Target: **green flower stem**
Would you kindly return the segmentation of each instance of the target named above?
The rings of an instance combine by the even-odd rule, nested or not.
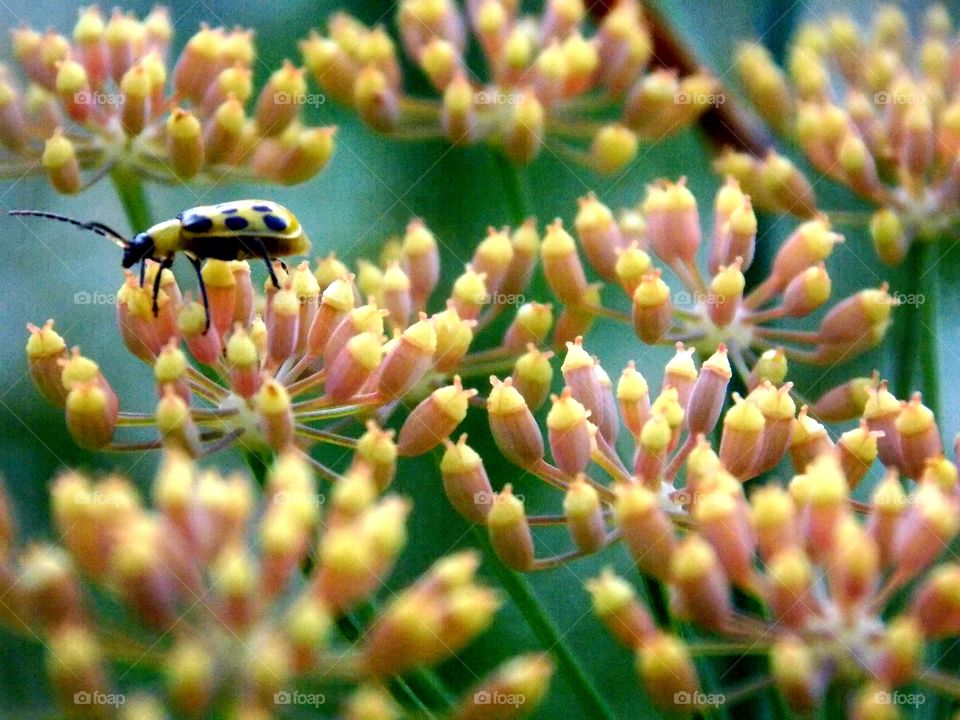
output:
[[[938,266],[940,258],[935,251],[942,243],[930,244],[923,248],[923,273],[920,279],[920,286],[924,301],[916,308],[920,314],[920,324],[923,335],[920,349],[922,389],[924,402],[937,418],[941,418],[940,411],[941,392],[940,387],[940,364],[938,338],[938,312],[940,271],[943,265]]]
[[[615,720],[616,715],[595,687],[556,625],[539,603],[526,577],[504,566],[492,549],[482,529],[474,525],[473,531],[476,545],[482,548],[489,561],[489,565],[499,583],[509,595],[540,642],[557,660],[559,670],[579,698],[585,717],[601,720]]]
[[[110,175],[128,220],[134,233],[145,230],[153,224],[148,202],[142,181],[137,175],[122,165],[117,165],[111,170]]]
[[[523,223],[530,214],[529,203],[527,199],[520,172],[516,166],[502,153],[494,152],[495,161],[499,171],[509,206],[512,220],[514,224],[519,225]]]
[[[910,250],[905,265],[907,282],[906,299],[909,304],[894,310],[900,332],[896,333],[895,340],[900,351],[895,353],[897,361],[894,371],[894,394],[901,399],[908,399],[913,390],[922,389],[924,402],[939,418],[940,388],[937,306],[939,300],[938,296],[939,274],[937,267],[939,260],[936,249],[941,243],[934,241],[917,241]],[[916,366],[918,359],[920,367],[919,388],[916,384]]]

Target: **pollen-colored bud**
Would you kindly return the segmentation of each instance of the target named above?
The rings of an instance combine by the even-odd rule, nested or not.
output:
[[[480,455],[466,444],[466,435],[462,435],[455,445],[448,439],[444,439],[446,449],[440,464],[445,494],[453,506],[463,517],[472,522],[484,523],[495,497]]]
[[[758,178],[759,188],[763,195],[769,197],[774,208],[801,217],[809,217],[813,215],[817,204],[813,188],[806,176],[786,157],[771,152],[760,165]]]
[[[202,645],[198,639],[182,638],[173,646],[166,658],[165,669],[166,683],[172,706],[183,712],[198,713],[206,707],[214,691],[215,660],[210,651]]]
[[[835,550],[838,539],[837,528],[849,517],[847,503],[848,487],[835,453],[830,452],[819,455],[808,464],[804,474],[795,476],[789,486],[790,494],[801,508],[800,529],[809,554],[816,560],[822,562]]]
[[[578,336],[575,341],[566,343],[567,352],[561,367],[565,385],[570,388],[572,396],[590,412],[592,420],[596,424],[602,423],[604,409],[598,376],[595,371],[595,360],[582,348],[582,337]]]
[[[700,433],[709,433],[714,428],[722,410],[727,386],[732,376],[732,372],[727,355],[726,348],[722,343],[719,348],[703,365],[691,389],[685,419],[688,430],[694,436]]]
[[[577,305],[581,304],[588,284],[576,248],[575,240],[563,229],[562,223],[559,219],[549,226],[540,248],[540,252],[544,273],[554,295],[565,304]]]
[[[552,406],[547,418],[547,425],[551,451],[556,464],[564,473],[573,476],[583,471],[589,462],[591,442],[587,419],[591,414],[581,403],[574,399],[570,388],[564,388],[561,396],[551,396]]]
[[[746,591],[756,590],[759,585],[754,569],[754,559],[757,543],[756,535],[750,524],[750,519],[741,496],[734,496],[723,490],[702,493],[695,503],[693,515],[699,524],[699,530],[702,534],[716,550],[719,561],[726,575],[734,585]]]
[[[875,387],[867,386],[866,390],[868,397],[864,406],[863,415],[870,430],[883,433],[878,439],[878,449],[881,462],[888,467],[900,467],[901,461],[900,434],[896,426],[896,421],[901,411],[901,404],[887,388],[886,382],[882,382]]]
[[[427,300],[438,283],[440,267],[437,243],[433,234],[420,219],[414,219],[407,226],[401,251],[403,267],[411,281],[410,291],[413,302],[414,310],[419,311],[425,308]]]
[[[378,68],[368,65],[358,73],[354,82],[353,97],[353,105],[364,122],[378,132],[388,133],[394,131],[400,116],[399,100],[396,90],[391,85],[386,75]]]
[[[623,247],[622,236],[613,214],[608,207],[599,201],[592,192],[580,199],[578,212],[575,221],[575,228],[588,262],[603,279],[611,281],[617,278],[618,251]]]
[[[264,139],[257,144],[250,166],[260,175],[278,184],[291,185],[301,183],[309,179],[327,165],[334,150],[336,127],[302,127],[294,122],[278,136]]]
[[[733,321],[740,307],[745,283],[745,279],[741,269],[744,260],[738,256],[732,265],[727,266],[721,265],[717,273],[712,279],[707,304],[708,312],[713,323],[720,326],[728,325]]]
[[[331,281],[323,291],[320,299],[319,306],[309,329],[305,350],[308,357],[314,358],[322,356],[334,331],[350,311],[354,309],[355,297],[352,276],[345,274]]]
[[[805,713],[810,711],[815,707],[822,692],[821,683],[818,677],[819,664],[810,647],[804,642],[790,635],[786,635],[775,642],[771,647],[770,654],[771,673],[776,687],[783,695],[790,707],[796,711]]]
[[[606,539],[606,529],[598,491],[587,482],[585,477],[581,473],[569,485],[563,503],[566,526],[578,548],[585,552],[595,552],[604,546]]]
[[[654,410],[650,417],[644,424],[638,437],[637,452],[634,461],[634,474],[648,487],[652,489],[660,487],[667,452],[672,440],[673,432],[667,417],[664,413]]]
[[[659,186],[649,186],[643,205],[644,214],[647,222],[647,233],[653,250],[667,265],[678,262],[689,265],[695,261],[696,253],[701,241],[701,233],[696,201],[692,193],[687,189],[684,177],[678,183],[665,183]]]
[[[204,161],[203,136],[200,123],[194,114],[189,111],[176,107],[171,113],[166,123],[167,153],[173,170],[180,178],[187,179],[196,175],[200,170]]]
[[[472,257],[471,264],[475,271],[484,275],[488,293],[496,298],[501,294],[503,281],[512,261],[514,252],[510,237],[505,228],[499,231],[489,227],[487,236],[477,246]]]
[[[678,545],[671,558],[670,569],[671,586],[677,591],[682,608],[683,616],[706,628],[721,629],[732,613],[729,583],[715,551],[707,541],[695,535],[690,535]]]
[[[410,413],[400,430],[397,443],[399,454],[403,456],[413,456],[422,454],[437,446],[446,439],[466,416],[470,398],[477,394],[476,389],[463,389],[459,376],[455,376],[453,384],[436,390]]]
[[[553,340],[554,346],[558,349],[563,347],[563,343],[573,340],[576,336],[585,336],[593,325],[597,317],[596,309],[602,306],[600,293],[601,283],[588,284],[579,305],[566,305],[557,319],[554,327]]]
[[[503,343],[504,347],[513,350],[520,350],[529,344],[540,345],[545,341],[553,324],[552,305],[533,302],[520,305],[512,322],[505,332]]]
[[[657,706],[668,710],[689,711],[694,697],[698,696],[699,681],[689,650],[682,640],[664,633],[659,633],[642,644],[637,652],[636,667],[648,695]]]
[[[42,164],[46,171],[51,184],[60,192],[66,194],[73,194],[79,191],[82,186],[79,163],[73,142],[58,130],[46,141],[41,160]]]
[[[762,441],[762,447],[755,466],[751,469],[752,474],[759,474],[771,470],[776,467],[786,454],[792,437],[796,406],[790,394],[793,384],[788,383],[776,389],[768,380],[761,384],[748,396],[755,401],[765,419]]]
[[[875,590],[880,578],[879,551],[872,538],[858,521],[849,516],[837,526],[833,550],[830,554],[830,564],[827,575],[831,593],[831,598],[842,611],[850,612]]]
[[[275,136],[284,131],[296,118],[304,102],[307,88],[303,69],[294,67],[289,61],[285,61],[283,66],[272,74],[263,88],[258,99],[254,116],[258,131],[265,136]]]
[[[776,485],[767,485],[757,490],[751,497],[752,520],[758,539],[758,546],[762,557],[768,562],[780,552],[795,545],[798,541],[795,505],[790,495],[783,489]]]
[[[786,627],[801,630],[811,614],[817,611],[817,604],[813,591],[815,578],[813,568],[805,553],[798,547],[786,547],[771,557],[767,563],[768,600],[774,617]]]
[[[752,390],[766,380],[775,386],[782,384],[788,372],[788,365],[786,357],[782,349],[777,348],[765,351],[759,357],[750,374],[747,385]]]
[[[592,166],[601,174],[611,174],[623,170],[636,160],[639,144],[636,133],[626,126],[617,124],[608,124],[603,127],[595,134],[590,147],[590,157]]]
[[[872,385],[873,379],[865,377],[854,378],[835,387],[820,396],[811,409],[812,414],[827,422],[842,422],[857,418],[862,415],[869,396],[867,388]]]
[[[82,64],[72,60],[66,60],[58,64],[56,75],[55,89],[62,105],[71,119],[81,123],[86,122],[91,113],[91,97],[87,73]]]
[[[267,351],[268,367],[277,367],[293,354],[296,347],[299,329],[300,302],[291,288],[287,287],[276,292],[269,301],[267,319]]]
[[[55,323],[51,318],[41,328],[31,324],[26,325],[30,335],[26,347],[26,351],[31,378],[38,389],[48,402],[62,408],[66,401],[68,390],[61,381],[62,367],[59,361],[67,359],[66,342],[53,328]]]
[[[269,447],[278,451],[288,448],[293,441],[294,423],[294,418],[289,396],[283,385],[271,378],[265,377],[263,383],[254,398],[254,403],[260,417],[262,430],[266,441]]]
[[[512,258],[501,285],[501,292],[508,295],[518,295],[528,286],[538,258],[541,243],[535,219],[528,218],[511,233],[511,242],[513,250]]]
[[[383,351],[381,336],[371,332],[362,332],[349,339],[343,348],[337,354],[330,366],[326,383],[324,387],[326,396],[336,403],[344,403],[359,392],[380,365]]]
[[[917,486],[909,499],[909,505],[897,525],[892,545],[892,559],[894,566],[894,579],[900,582],[910,580],[930,565],[957,533],[960,522],[952,508],[951,502],[935,484],[925,483]]]
[[[529,409],[534,411],[540,408],[548,398],[553,376],[553,369],[549,361],[553,355],[552,351],[542,352],[530,344],[527,351],[517,359],[512,375],[513,386],[525,400]]]
[[[545,653],[516,656],[502,665],[491,675],[486,677],[469,691],[452,716],[456,720],[484,720],[491,717],[490,707],[497,707],[496,715],[503,720],[516,720],[534,711],[546,696],[555,667],[553,660]]]
[[[668,580],[671,559],[675,551],[677,543],[676,533],[670,520],[660,505],[657,493],[639,484],[622,485],[615,487],[616,499],[614,506],[614,515],[616,524],[630,553],[641,572],[663,581]]]
[[[806,270],[829,257],[835,245],[843,239],[839,234],[831,232],[825,217],[803,223],[795,230],[781,247],[775,258],[769,281],[778,289],[784,289],[792,279]]]
[[[475,320],[490,299],[486,282],[486,275],[475,270],[472,265],[467,264],[464,273],[455,280],[450,299],[460,316],[469,320]]]
[[[643,427],[650,416],[650,402],[647,382],[643,375],[635,369],[634,361],[630,361],[622,373],[616,388],[616,397],[625,426],[635,437],[639,437]]]
[[[944,563],[934,568],[916,591],[911,601],[911,614],[916,620],[922,630],[923,634],[931,639],[954,635],[960,627],[960,565],[953,563]]]
[[[878,257],[885,263],[892,266],[900,264],[905,257],[910,243],[910,239],[905,232],[903,225],[898,214],[890,208],[881,208],[875,212],[871,219],[869,227],[874,247]]]
[[[765,418],[755,402],[749,399],[743,399],[734,393],[734,406],[725,414],[719,454],[725,468],[733,475],[742,480],[749,478],[762,449],[762,438],[765,425]]]
[[[864,331],[874,328],[885,328],[889,321],[890,313],[896,302],[888,293],[885,284],[878,289],[863,290],[847,298],[834,306],[822,320],[819,330],[819,337],[822,343],[859,348],[864,339],[869,342],[874,340],[872,333]]]
[[[609,631],[623,645],[634,650],[640,647],[643,642],[654,636],[657,629],[649,613],[639,600],[632,585],[623,578],[613,573],[611,569],[607,568],[597,577],[586,581],[586,588],[591,596],[593,610]]]
[[[448,302],[447,310],[434,314],[430,319],[434,327],[437,337],[437,348],[435,358],[436,369],[441,372],[451,372],[456,369],[467,353],[473,340],[473,333],[474,321],[466,320],[461,318],[452,304]]]
[[[437,336],[432,324],[421,313],[421,319],[404,330],[397,343],[388,353],[381,364],[378,383],[378,392],[386,399],[399,399],[413,388],[430,368],[436,350]]]
[[[495,495],[486,520],[491,543],[499,559],[512,569],[523,572],[531,570],[534,563],[534,549],[532,536],[524,507],[523,500],[513,494],[511,485],[507,484],[501,492]]]
[[[119,409],[115,396],[104,390],[100,383],[94,381],[76,385],[68,393],[65,400],[67,426],[71,435],[80,446],[89,449],[100,449],[109,445],[116,429]]]
[[[809,416],[807,406],[802,406],[799,414],[793,423],[793,428],[789,448],[789,452],[793,466],[798,473],[804,472],[808,464],[821,454],[833,449],[833,443],[823,425]]]
[[[895,421],[895,428],[899,434],[901,466],[902,471],[911,478],[919,480],[923,473],[927,460],[938,456],[942,450],[939,431],[932,411],[923,404],[919,393],[915,393],[909,402],[903,404],[902,409]]]
[[[544,445],[542,435],[524,397],[514,385],[513,378],[508,378],[503,382],[492,376],[490,380],[493,387],[487,401],[487,410],[491,431],[500,450],[509,461],[521,467],[529,467],[542,459],[544,454]]]
[[[190,414],[190,408],[183,398],[176,393],[172,385],[165,385],[164,392],[157,405],[155,415],[157,425],[164,447],[178,447],[193,456],[200,455],[200,439],[199,432]]]
[[[752,104],[767,122],[781,132],[789,132],[790,128],[788,119],[793,111],[793,100],[787,80],[783,72],[775,63],[770,53],[762,44],[755,42],[744,42],[738,46],[735,56],[735,68],[741,80],[741,86],[745,89]]]
[[[539,153],[543,140],[545,116],[545,110],[535,95],[529,92],[524,92],[520,97],[519,101],[511,107],[512,113],[507,122],[504,145],[505,152],[512,161],[519,164],[529,163]]]
[[[213,114],[206,122],[203,135],[204,157],[206,162],[213,165],[231,160],[237,153],[246,123],[246,117],[242,103],[232,96],[228,96],[226,100],[218,106]]]
[[[632,241],[628,246],[616,250],[617,257],[614,269],[616,279],[628,294],[632,296],[645,275],[649,273],[652,267],[651,257],[642,249],[636,241]]]
[[[877,457],[878,451],[877,432],[869,430],[865,420],[861,420],[860,426],[843,434],[837,442],[840,462],[851,490],[855,488],[865,475]]]
[[[210,313],[210,321],[220,337],[225,337],[233,326],[234,321],[236,297],[236,280],[233,271],[228,262],[220,260],[211,259],[205,263],[201,272],[207,291]]]
[[[669,288],[661,278],[659,270],[655,270],[643,276],[633,295],[633,323],[635,332],[645,343],[654,344],[660,342],[671,326],[673,318],[673,306],[671,302]]]

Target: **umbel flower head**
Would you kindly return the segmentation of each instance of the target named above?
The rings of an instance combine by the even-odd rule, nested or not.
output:
[[[464,14],[452,0],[402,0],[396,14],[402,50],[440,97],[425,97],[410,95],[393,40],[382,26],[367,27],[346,13],[335,14],[328,23],[328,35],[312,34],[301,46],[305,65],[327,96],[354,108],[364,122],[377,131],[396,138],[442,137],[455,144],[487,143],[499,148],[515,163],[530,162],[544,148],[604,172],[614,172],[634,160],[639,139],[656,140],[692,124],[717,98],[715,81],[701,72],[680,79],[673,70],[647,70],[652,54],[652,40],[637,1],[619,1],[596,27],[590,27],[583,0],[548,0],[540,15],[523,15],[516,0],[470,0]],[[468,66],[467,47],[475,41],[483,56],[482,77]]]
[[[159,6],[142,21],[117,9],[107,21],[96,6],[81,9],[71,39],[50,30],[43,34],[26,27],[11,31],[14,58],[27,83],[25,89],[8,69],[0,69],[0,174],[11,177],[45,172],[56,190],[75,194],[116,167],[150,180],[171,183],[187,180],[256,180],[288,184],[303,182],[324,168],[332,152],[334,127],[306,128],[299,116],[307,95],[303,71],[286,62],[256,94],[252,82],[255,49],[252,30],[201,27],[174,62],[168,58],[172,32],[167,10]]]
[[[309,465],[293,451],[276,456],[261,491],[248,477],[199,468],[184,452],[167,449],[152,487],[153,507],[145,507],[132,483],[116,475],[97,480],[65,469],[52,483],[52,508],[61,545],[38,544],[20,548],[4,514],[0,561],[1,623],[43,642],[47,649],[47,676],[66,717],[105,718],[129,702],[127,717],[165,717],[164,707],[178,716],[260,717],[285,712],[284,706],[338,704],[345,718],[400,718],[403,709],[387,690],[390,678],[452,657],[489,626],[501,602],[497,593],[476,581],[479,558],[470,551],[442,557],[410,585],[379,603],[385,581],[406,542],[405,522],[411,504],[397,496],[380,496],[373,466],[358,455],[349,474],[326,495],[321,493]],[[477,698],[488,692],[518,693],[531,708],[545,695],[553,666],[545,655],[517,656],[487,678],[459,702],[458,717],[476,717]],[[121,624],[102,618],[85,585],[112,599],[129,618]],[[358,622],[353,610],[367,603],[373,617],[351,636],[339,628]],[[128,671],[135,667],[152,680],[139,688]]]
[[[920,38],[913,40],[905,13],[893,5],[884,5],[874,14],[872,27],[860,27],[846,14],[801,27],[788,49],[787,73],[776,66],[767,50],[758,44],[743,44],[735,62],[747,92],[760,114],[779,132],[796,142],[816,171],[845,186],[878,209],[869,223],[878,256],[887,263],[899,264],[914,240],[935,240],[954,227],[960,214],[960,99],[956,95],[958,66],[955,39],[947,11],[938,3],[927,9]],[[738,177],[759,207],[809,216],[817,205],[810,183],[787,159],[775,153],[762,160],[731,152],[716,162],[720,172]]]

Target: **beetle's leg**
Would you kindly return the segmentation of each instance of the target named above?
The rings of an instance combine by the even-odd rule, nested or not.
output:
[[[173,256],[167,256],[161,261],[160,266],[155,276],[153,290],[153,302],[152,307],[155,318],[159,314],[158,297],[160,292],[162,272],[172,266],[174,260]]]
[[[275,288],[280,289],[280,286],[268,251],[262,239],[258,238],[253,238],[257,243],[257,248],[260,255],[265,262],[267,266],[271,280]]]
[[[146,258],[143,258],[140,262],[139,283],[142,288],[145,282],[146,264]]]
[[[202,275],[201,262],[198,258],[188,255],[187,256],[194,268],[196,273],[203,304],[205,311],[206,323],[203,335],[207,333],[210,327],[210,311],[207,293],[204,281]]]
[[[285,272],[286,272],[290,271],[287,265],[283,260],[278,258],[278,260],[282,268]]]

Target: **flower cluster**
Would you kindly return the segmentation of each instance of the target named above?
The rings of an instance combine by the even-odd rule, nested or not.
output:
[[[45,171],[56,190],[74,194],[115,168],[164,183],[188,180],[258,180],[292,185],[309,179],[325,166],[333,150],[333,127],[308,128],[299,120],[306,89],[304,71],[288,63],[274,73],[255,98],[250,115],[245,107],[254,95],[252,79],[255,50],[252,30],[200,27],[174,63],[167,63],[173,31],[165,8],[157,8],[142,21],[118,10],[106,21],[95,6],[81,10],[71,39],[52,31],[42,34],[28,28],[12,30],[13,57],[29,84],[24,90],[10,71],[0,71],[0,140],[6,152],[0,161],[0,173],[10,178]]]
[[[478,559],[471,551],[443,557],[409,586],[381,605],[375,600],[406,541],[405,522],[410,503],[396,496],[379,497],[375,467],[358,455],[346,476],[326,496],[321,494],[309,466],[294,452],[279,453],[269,470],[262,493],[247,477],[198,468],[185,453],[168,449],[152,486],[153,508],[144,507],[133,484],[119,476],[93,481],[77,471],[65,470],[52,484],[52,508],[62,545],[17,546],[5,501],[0,503],[0,583],[3,624],[41,639],[48,649],[47,674],[66,716],[84,718],[114,717],[121,705],[127,717],[164,717],[163,706],[183,716],[257,717],[283,711],[282,705],[323,705],[332,691],[344,697],[341,718],[393,720],[403,711],[387,690],[387,680],[454,655],[489,626],[501,602],[496,592],[476,582]],[[486,693],[519,695],[524,713],[534,708],[546,692],[553,667],[544,655],[519,656],[482,681],[451,709],[450,718],[478,718]],[[157,671],[163,676],[163,698],[131,689],[111,672],[110,662]],[[121,627],[100,625],[84,583],[113,598],[138,621]],[[361,626],[355,611],[366,603],[373,617]],[[349,694],[333,686],[345,683],[353,687]]]
[[[384,27],[369,28],[344,12],[331,17],[328,36],[314,34],[302,43],[304,63],[326,95],[353,108],[368,126],[392,137],[411,139],[442,137],[455,144],[487,143],[500,148],[514,163],[529,163],[543,147],[603,172],[614,172],[634,160],[639,139],[657,139],[690,125],[709,107],[722,102],[715,81],[702,72],[680,78],[670,70],[646,71],[652,55],[652,41],[637,0],[622,0],[590,31],[583,0],[549,0],[540,16],[520,15],[516,0],[476,0],[467,3],[466,18],[451,0],[402,0],[396,14],[402,49],[440,97],[419,97],[408,94],[394,44]],[[466,47],[474,39],[482,51],[485,75],[481,80],[468,66]],[[617,114],[616,122],[597,118]]]
[[[808,24],[799,31],[788,51],[787,74],[776,66],[767,50],[757,44],[744,44],[737,55],[737,67],[746,90],[757,110],[776,130],[797,142],[814,168],[878,208],[870,224],[877,253],[886,263],[899,264],[914,240],[934,240],[954,228],[960,211],[960,99],[956,94],[955,41],[946,9],[937,3],[927,10],[921,39],[913,44],[904,12],[893,6],[884,6],[875,14],[872,29],[860,28],[849,16],[837,15],[823,24]],[[737,176],[760,207],[809,215],[817,204],[810,183],[788,160],[774,153],[762,160],[732,152],[716,161],[720,172]]]

